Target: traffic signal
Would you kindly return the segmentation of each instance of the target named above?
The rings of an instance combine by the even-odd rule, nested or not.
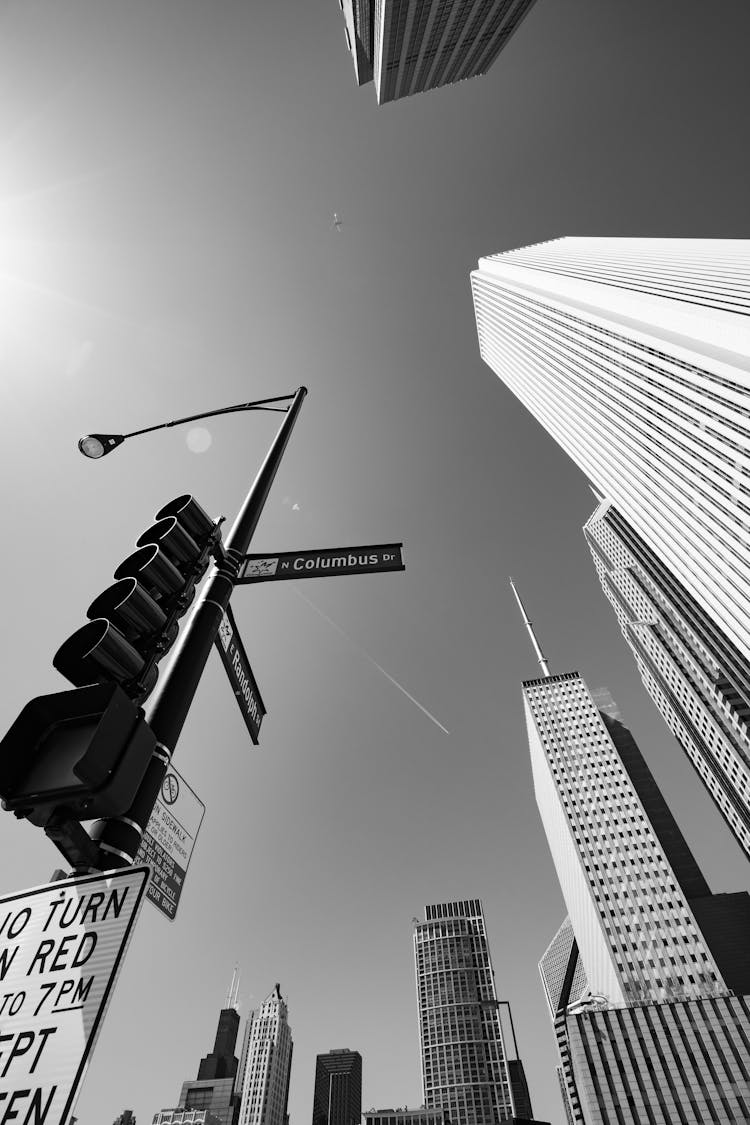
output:
[[[157,742],[145,719],[141,704],[157,682],[157,664],[176,640],[179,619],[186,611],[220,541],[220,529],[191,495],[182,495],[160,509],[153,524],[137,539],[136,550],[115,569],[115,582],[93,600],[87,612],[89,621],[63,643],[52,663],[76,688],[37,698],[28,703],[0,743],[0,796],[4,808],[44,828],[69,858],[80,848],[84,834],[77,821],[121,815],[131,806]]]
[[[4,809],[44,827],[60,809],[77,821],[122,814],[130,806],[156,745],[156,739],[145,721],[141,710],[116,683],[89,686],[37,698],[27,704],[0,743],[0,794]]]
[[[156,512],[155,522],[136,540],[136,549],[114,571],[115,582],[94,599],[87,611],[89,621],[64,642],[55,655],[53,664],[70,682],[79,687],[99,683],[117,682],[130,698],[141,703],[154,688],[158,673],[157,664],[177,638],[179,618],[186,612],[194,596],[196,584],[205,573],[220,537],[219,528],[192,496],[183,494]]]

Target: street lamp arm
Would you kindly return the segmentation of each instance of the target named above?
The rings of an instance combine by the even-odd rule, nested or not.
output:
[[[106,455],[128,438],[190,422],[228,413],[252,410],[262,410],[286,413],[290,407],[269,405],[273,403],[290,402],[295,396],[290,394],[236,405],[188,416],[123,434],[109,434],[93,433],[81,438],[78,443],[78,448],[83,455],[92,459],[98,459]]]
[[[228,413],[250,410],[266,410],[280,412],[287,412],[289,406],[281,407],[276,407],[265,404],[284,401],[292,400],[295,395],[288,395],[245,403],[180,418],[154,426],[148,427],[122,435],[126,438],[185,423]]]

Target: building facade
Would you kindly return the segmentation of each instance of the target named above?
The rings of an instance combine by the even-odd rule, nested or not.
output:
[[[750,1024],[745,996],[750,995],[750,896],[746,893],[712,895],[630,732],[618,719],[600,709],[577,671],[525,681],[523,691],[535,796],[569,916],[551,942],[539,965],[560,1053],[560,1074],[569,1120],[594,1125],[670,1125],[675,1122],[750,1120]],[[710,1102],[728,1116],[700,1115]]]
[[[362,1114],[361,1098],[362,1084],[362,1058],[358,1052],[347,1049],[335,1049],[316,1057],[316,1063],[312,1125],[360,1125]]]
[[[670,728],[688,756],[744,852],[750,857],[750,662],[609,500],[602,501],[583,528],[604,591],[615,611],[621,630],[633,653],[645,687]]]
[[[288,1020],[288,1010],[278,983],[254,1015],[244,1048],[244,1069],[241,1096],[240,1125],[288,1125],[287,1109],[293,1045]]]
[[[197,1078],[188,1080],[183,1083],[177,1107],[159,1110],[153,1117],[151,1125],[237,1125],[240,1105],[239,1093],[236,1087],[236,1078],[238,1061],[234,1053],[239,1027],[240,1017],[235,1007],[228,1006],[220,1012],[213,1050],[202,1059],[199,1065]]]
[[[345,33],[359,86],[374,80],[378,105],[486,73],[536,0],[339,0],[345,19]]]
[[[481,259],[471,278],[480,351],[485,361],[616,508],[720,630],[745,657],[750,656],[750,406],[750,240],[565,238]]]
[[[516,1116],[533,1117],[520,1059],[511,1076],[500,1015],[482,905],[478,899],[428,905],[424,922],[415,921],[414,944],[424,1103],[428,1110],[444,1109],[453,1125],[492,1125]]]
[[[445,1110],[439,1109],[428,1109],[423,1106],[418,1108],[399,1107],[395,1109],[391,1108],[379,1109],[370,1109],[363,1113],[365,1125],[452,1125]]]

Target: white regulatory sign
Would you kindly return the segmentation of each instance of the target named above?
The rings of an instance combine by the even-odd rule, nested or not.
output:
[[[190,858],[206,807],[181,775],[170,764],[135,858],[137,863],[149,864],[152,871],[147,893],[150,901],[170,919],[174,919],[184,884]]]
[[[149,872],[148,867],[136,867],[54,883],[0,898],[0,1120],[21,1125],[67,1125],[143,899]]]

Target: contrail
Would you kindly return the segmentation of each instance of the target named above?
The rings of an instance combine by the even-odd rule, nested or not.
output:
[[[320,616],[325,620],[338,632],[358,651],[372,664],[421,711],[438,727],[448,736],[451,732],[393,677],[376,661],[335,622],[294,585],[293,588],[299,597],[304,601]]]

